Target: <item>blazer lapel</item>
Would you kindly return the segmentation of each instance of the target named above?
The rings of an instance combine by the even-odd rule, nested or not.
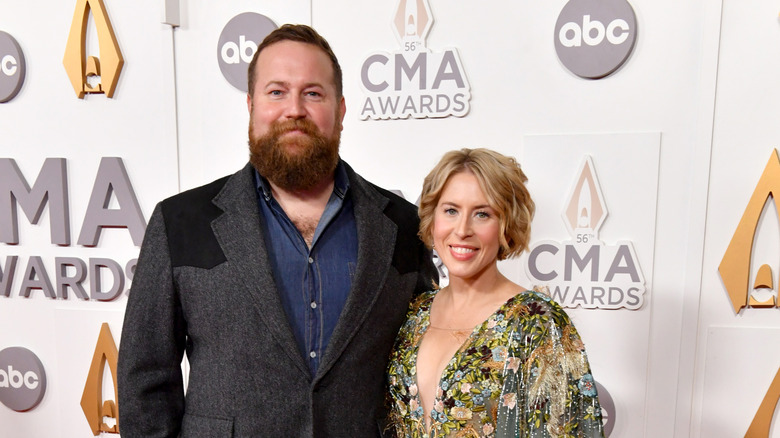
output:
[[[298,368],[308,376],[309,370],[299,350],[280,300],[271,269],[262,230],[260,226],[261,220],[258,209],[253,169],[248,163],[246,167],[231,177],[213,201],[216,205],[224,210],[224,214],[212,221],[212,228],[222,248],[229,263],[234,266],[234,274],[244,286],[247,294],[257,308],[258,314],[272,336],[282,347]]]
[[[389,201],[370,187],[347,165],[358,238],[358,253],[356,271],[349,296],[342,311],[317,372],[317,378],[324,376],[342,354],[346,347],[369,314],[384,283],[387,272],[391,265],[397,231],[397,226],[382,212]]]

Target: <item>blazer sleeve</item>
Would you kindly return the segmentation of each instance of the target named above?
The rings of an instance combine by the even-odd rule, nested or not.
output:
[[[176,437],[179,433],[184,410],[184,391],[181,364],[186,344],[186,326],[172,272],[172,265],[162,209],[158,203],[153,213],[145,234],[126,309],[119,350],[117,378],[118,382],[118,397],[119,425],[123,438],[144,437]]]

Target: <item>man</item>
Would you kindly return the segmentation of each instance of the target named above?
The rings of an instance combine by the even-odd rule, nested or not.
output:
[[[412,295],[430,288],[437,275],[429,253],[416,236],[418,224],[415,208],[406,201],[365,181],[338,157],[338,148],[345,108],[339,63],[326,41],[307,25],[285,25],[273,32],[261,43],[249,68],[249,134],[250,164],[236,174],[162,201],[154,211],[145,236],[127,307],[120,348],[118,373],[120,429],[123,438],[192,436],[361,437],[379,436],[382,430],[385,372],[389,352]],[[191,366],[185,399],[180,364],[185,350]]]

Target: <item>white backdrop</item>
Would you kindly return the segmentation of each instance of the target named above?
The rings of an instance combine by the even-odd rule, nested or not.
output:
[[[571,310],[589,351],[595,377],[609,390],[616,404],[614,437],[743,437],[779,366],[776,309],[746,309],[735,315],[716,269],[773,148],[780,146],[780,87],[780,24],[775,1],[712,1],[630,0],[636,14],[638,38],[632,55],[617,73],[599,80],[578,79],[558,62],[553,41],[555,22],[566,0],[489,2],[429,0],[433,24],[425,42],[432,52],[456,47],[470,88],[469,114],[460,118],[361,121],[360,69],[369,54],[401,50],[391,26],[398,0],[364,1],[328,0],[206,2],[202,0],[167,1],[180,7],[180,27],[163,24],[163,0],[104,1],[125,61],[113,99],[98,94],[77,99],[61,63],[77,0],[0,3],[0,29],[17,39],[27,62],[27,78],[18,96],[0,107],[0,158],[13,159],[28,183],[34,184],[45,158],[66,158],[71,244],[63,247],[50,242],[48,206],[36,225],[18,210],[19,245],[0,244],[0,270],[11,256],[19,256],[9,298],[0,296],[0,349],[21,345],[37,354],[47,371],[48,387],[41,404],[26,413],[0,406],[0,435],[12,437],[91,437],[79,404],[101,322],[108,322],[118,344],[126,295],[112,301],[49,298],[37,289],[26,299],[18,294],[30,257],[39,256],[53,282],[56,257],[111,258],[123,266],[139,253],[126,228],[105,228],[94,248],[76,244],[101,158],[121,157],[145,219],[158,201],[174,193],[212,181],[241,167],[246,162],[247,97],[223,79],[216,61],[217,41],[225,24],[239,12],[258,12],[277,22],[311,23],[332,45],[342,64],[347,111],[342,140],[342,157],[372,182],[416,200],[424,176],[446,150],[464,147],[488,147],[516,157],[525,165],[539,209],[533,237],[567,238],[559,213],[575,175],[583,154],[598,155],[598,147],[577,148],[580,139],[652,134],[656,145],[651,160],[627,150],[616,154],[620,159],[593,158],[611,214],[602,228],[602,241],[633,240],[648,290],[640,310]],[[761,238],[775,274],[780,271],[777,216],[773,209],[763,216]],[[570,138],[573,146],[555,158],[539,138]],[[522,260],[502,263],[501,269],[518,282],[526,282]],[[654,205],[621,206],[640,194],[646,200],[649,186]],[[96,48],[95,36],[90,36],[87,51]],[[114,396],[104,382],[106,400]],[[779,426],[769,436],[780,437]]]

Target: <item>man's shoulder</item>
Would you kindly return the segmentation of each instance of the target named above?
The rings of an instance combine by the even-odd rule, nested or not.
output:
[[[191,208],[195,205],[205,202],[210,202],[222,189],[230,176],[225,176],[210,183],[194,188],[190,189],[167,198],[161,202],[163,209],[169,210],[174,209],[184,209]]]
[[[367,180],[348,167],[348,174],[350,178],[351,184],[357,185],[361,190],[369,196],[381,201],[384,205],[384,214],[396,223],[399,227],[404,228],[417,229],[419,221],[417,214],[417,207],[413,204],[401,196],[389,190],[383,188]]]
[[[231,179],[240,177],[247,172],[246,167],[236,173],[231,175],[224,176],[207,184],[184,191],[165,199],[160,203],[163,213],[171,213],[179,211],[196,211],[205,208],[211,210],[214,206],[212,201],[220,194]]]

